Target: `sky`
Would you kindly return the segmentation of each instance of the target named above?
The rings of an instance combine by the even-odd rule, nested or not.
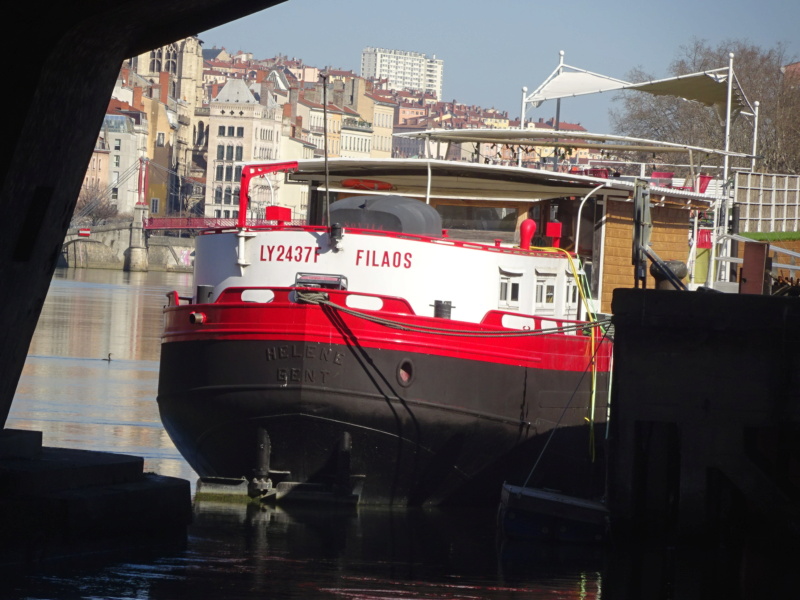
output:
[[[565,51],[565,64],[623,80],[636,67],[658,78],[669,76],[668,68],[682,48],[699,39],[714,47],[727,40],[740,40],[768,49],[784,43],[789,62],[800,61],[800,4],[797,0],[725,1],[672,0],[669,4],[634,0],[551,2],[516,0],[493,0],[485,3],[474,0],[402,0],[292,0],[199,34],[205,48],[223,47],[229,52],[252,52],[257,60],[281,54],[301,59],[308,65],[360,71],[361,50],[369,46],[424,53],[444,60],[443,100],[506,110],[511,118],[519,118],[522,86],[533,92],[558,65],[559,51]],[[561,101],[560,120],[583,125],[589,132],[611,133],[607,111],[616,105],[609,93]],[[549,119],[555,115],[554,101],[526,111],[526,119]]]

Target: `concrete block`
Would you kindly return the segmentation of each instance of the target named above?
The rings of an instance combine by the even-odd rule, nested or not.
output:
[[[40,457],[42,449],[42,432],[16,429],[4,429],[0,431],[0,459],[12,458],[13,459],[36,459]]]

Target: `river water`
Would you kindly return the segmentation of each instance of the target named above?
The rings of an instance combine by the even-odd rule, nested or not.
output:
[[[415,600],[661,598],[765,598],[782,589],[794,567],[762,560],[762,554],[746,563],[739,552],[646,548],[604,550],[594,547],[536,545],[503,540],[497,536],[493,511],[457,510],[291,510],[196,500],[185,548],[161,550],[153,555],[24,575],[0,587],[0,598],[131,598],[144,599],[233,598],[378,600],[399,598]],[[156,399],[162,307],[170,290],[191,296],[191,274],[145,273],[77,269],[56,271],[34,338],[6,427],[43,431],[44,445],[133,454],[145,458],[145,470],[187,479],[195,485],[196,475],[174,447],[159,420]],[[760,569],[757,576],[745,577],[744,565]]]

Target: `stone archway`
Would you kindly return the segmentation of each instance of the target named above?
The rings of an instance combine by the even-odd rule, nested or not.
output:
[[[35,19],[28,6],[16,2],[5,11],[8,24],[26,30],[26,68],[15,73],[15,94],[4,129],[4,143],[0,148],[0,205],[4,217],[0,223],[0,417],[5,424],[35,326],[44,301],[79,190],[120,64],[124,59],[280,3],[275,0],[242,0],[232,3],[221,0],[118,0],[112,3],[74,0],[48,6],[48,19]]]

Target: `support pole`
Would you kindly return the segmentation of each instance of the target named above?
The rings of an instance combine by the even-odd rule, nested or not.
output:
[[[554,130],[558,132],[560,125],[560,114],[561,100],[559,97],[556,101],[556,113],[554,126]],[[564,58],[565,53],[562,49],[559,53],[559,64],[557,72],[560,76],[563,70]],[[559,154],[558,147],[554,146],[554,162],[553,171],[558,173],[558,158]],[[555,142],[559,142],[557,138]]]
[[[760,102],[755,100],[754,105],[754,118],[753,135],[752,150],[751,167],[751,171],[755,171],[755,167],[757,148],[758,133],[759,111]]]
[[[718,234],[725,235],[727,231],[729,204],[729,182],[730,160],[729,152],[730,150],[731,126],[731,107],[733,91],[733,82],[734,76],[733,65],[734,53],[729,53],[726,117],[725,124],[725,151],[723,171],[722,202],[721,200],[718,229]],[[716,265],[710,264],[709,266],[713,268],[713,271],[719,273],[719,281],[728,281],[727,273],[721,262],[718,269]],[[728,246],[728,242],[723,242],[724,246]],[[724,252],[724,248],[720,248],[720,253]]]

